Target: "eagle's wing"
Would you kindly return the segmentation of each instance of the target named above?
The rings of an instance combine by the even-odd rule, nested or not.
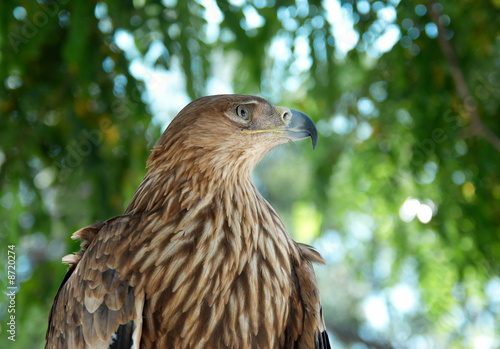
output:
[[[319,289],[316,280],[312,262],[324,264],[322,257],[317,252],[307,245],[302,244],[298,244],[301,255],[300,264],[294,264],[294,273],[292,277],[293,288],[292,293],[292,302],[291,321],[288,329],[288,336],[290,341],[294,343],[292,347],[302,349],[330,349],[330,342],[325,327],[320,299]]]
[[[46,349],[73,348],[139,348],[142,327],[142,315],[144,303],[144,291],[134,286],[134,281],[126,271],[125,257],[131,255],[122,249],[129,248],[130,238],[126,232],[132,230],[130,217],[120,216],[103,223],[96,224],[81,229],[74,234],[73,239],[82,239],[82,250],[74,255],[66,256],[65,261],[70,267],[56,296],[49,318],[49,326],[46,338]]]

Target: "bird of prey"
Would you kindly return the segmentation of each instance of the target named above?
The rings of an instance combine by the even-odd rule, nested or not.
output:
[[[314,123],[303,113],[287,108],[273,106],[262,98],[243,95],[219,95],[200,98],[190,103],[174,118],[153,149],[148,161],[148,171],[123,215],[82,228],[73,234],[72,238],[82,240],[80,252],[62,258],[70,266],[54,301],[46,336],[46,348],[330,348],[324,323],[318,288],[312,263],[325,263],[320,255],[308,246],[294,242],[276,212],[257,190],[251,179],[251,170],[269,151],[279,144],[311,137],[314,149],[317,141],[317,132]]]

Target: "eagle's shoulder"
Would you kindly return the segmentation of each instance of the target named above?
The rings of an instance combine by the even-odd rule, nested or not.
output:
[[[322,257],[312,246],[300,243],[297,243],[300,252],[303,257],[304,258],[313,263],[316,263],[324,265],[326,264],[323,258]]]
[[[324,322],[323,315],[318,286],[314,272],[312,263],[326,264],[318,252],[308,245],[297,243],[302,258],[294,264],[293,275],[292,277],[294,288],[292,292],[292,313],[293,319],[290,323],[288,329],[288,343],[294,343],[300,348],[329,349],[330,345]]]
[[[62,261],[69,266],[67,270],[71,270],[75,268],[81,260],[85,252],[94,240],[97,235],[102,228],[105,224],[102,220],[91,225],[82,228],[78,230],[70,237],[74,240],[81,240],[80,247],[81,247],[80,251],[67,255],[63,257]]]
[[[81,240],[81,250],[62,259],[65,263],[69,264],[68,271],[55,297],[49,318],[49,325],[46,337],[46,348],[83,348],[84,344],[94,347],[108,346],[112,343],[127,343],[138,342],[141,331],[142,310],[144,302],[144,292],[132,275],[130,266],[127,262],[131,254],[130,249],[131,237],[135,235],[140,218],[126,215],[112,218],[104,222],[98,222],[76,231],[71,237],[75,240]]]

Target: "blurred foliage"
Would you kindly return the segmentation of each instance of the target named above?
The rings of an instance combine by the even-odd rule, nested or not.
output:
[[[321,138],[314,153],[305,144],[277,149],[256,169],[256,183],[298,239],[315,244],[328,262],[328,267],[318,268],[326,319],[336,348],[359,343],[374,347],[447,348],[500,347],[500,180],[500,155],[489,139],[472,133],[470,111],[474,108],[493,135],[500,135],[500,8],[498,0],[460,1],[443,0],[431,7],[424,1],[249,0],[245,1],[144,0],[122,1],[17,0],[0,2],[0,240],[0,259],[7,261],[6,245],[16,244],[19,291],[16,296],[17,342],[9,342],[5,333],[7,297],[0,299],[0,346],[12,348],[41,347],[50,305],[66,270],[59,258],[79,247],[68,238],[74,230],[98,220],[121,214],[145,173],[145,161],[163,126],[155,118],[153,92],[159,89],[156,72],[180,71],[186,82],[170,89],[184,91],[190,99],[214,92],[210,82],[224,80],[235,93],[258,94],[275,103],[303,110],[317,122]],[[443,56],[429,12],[437,11],[445,35],[453,47],[471,95],[468,101],[458,94],[451,73],[455,66]],[[391,29],[399,32],[394,46],[380,49]],[[0,272],[2,291],[7,287],[6,268]],[[132,68],[133,64],[148,67],[142,77]],[[354,35],[354,44],[346,48],[341,42]],[[118,38],[131,40],[127,49]]]

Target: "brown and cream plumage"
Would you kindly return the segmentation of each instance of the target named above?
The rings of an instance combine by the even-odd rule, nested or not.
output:
[[[148,162],[149,170],[123,215],[80,229],[72,237],[83,241],[81,251],[62,260],[70,267],[57,294],[50,315],[45,348],[329,348],[312,262],[324,263],[320,255],[309,247],[293,241],[276,212],[260,194],[251,181],[251,170],[270,150],[281,143],[311,137],[314,147],[318,136],[313,123],[305,114],[286,108],[274,107],[260,97],[237,95],[221,95],[201,98],[189,104],[173,120],[154,148]]]

